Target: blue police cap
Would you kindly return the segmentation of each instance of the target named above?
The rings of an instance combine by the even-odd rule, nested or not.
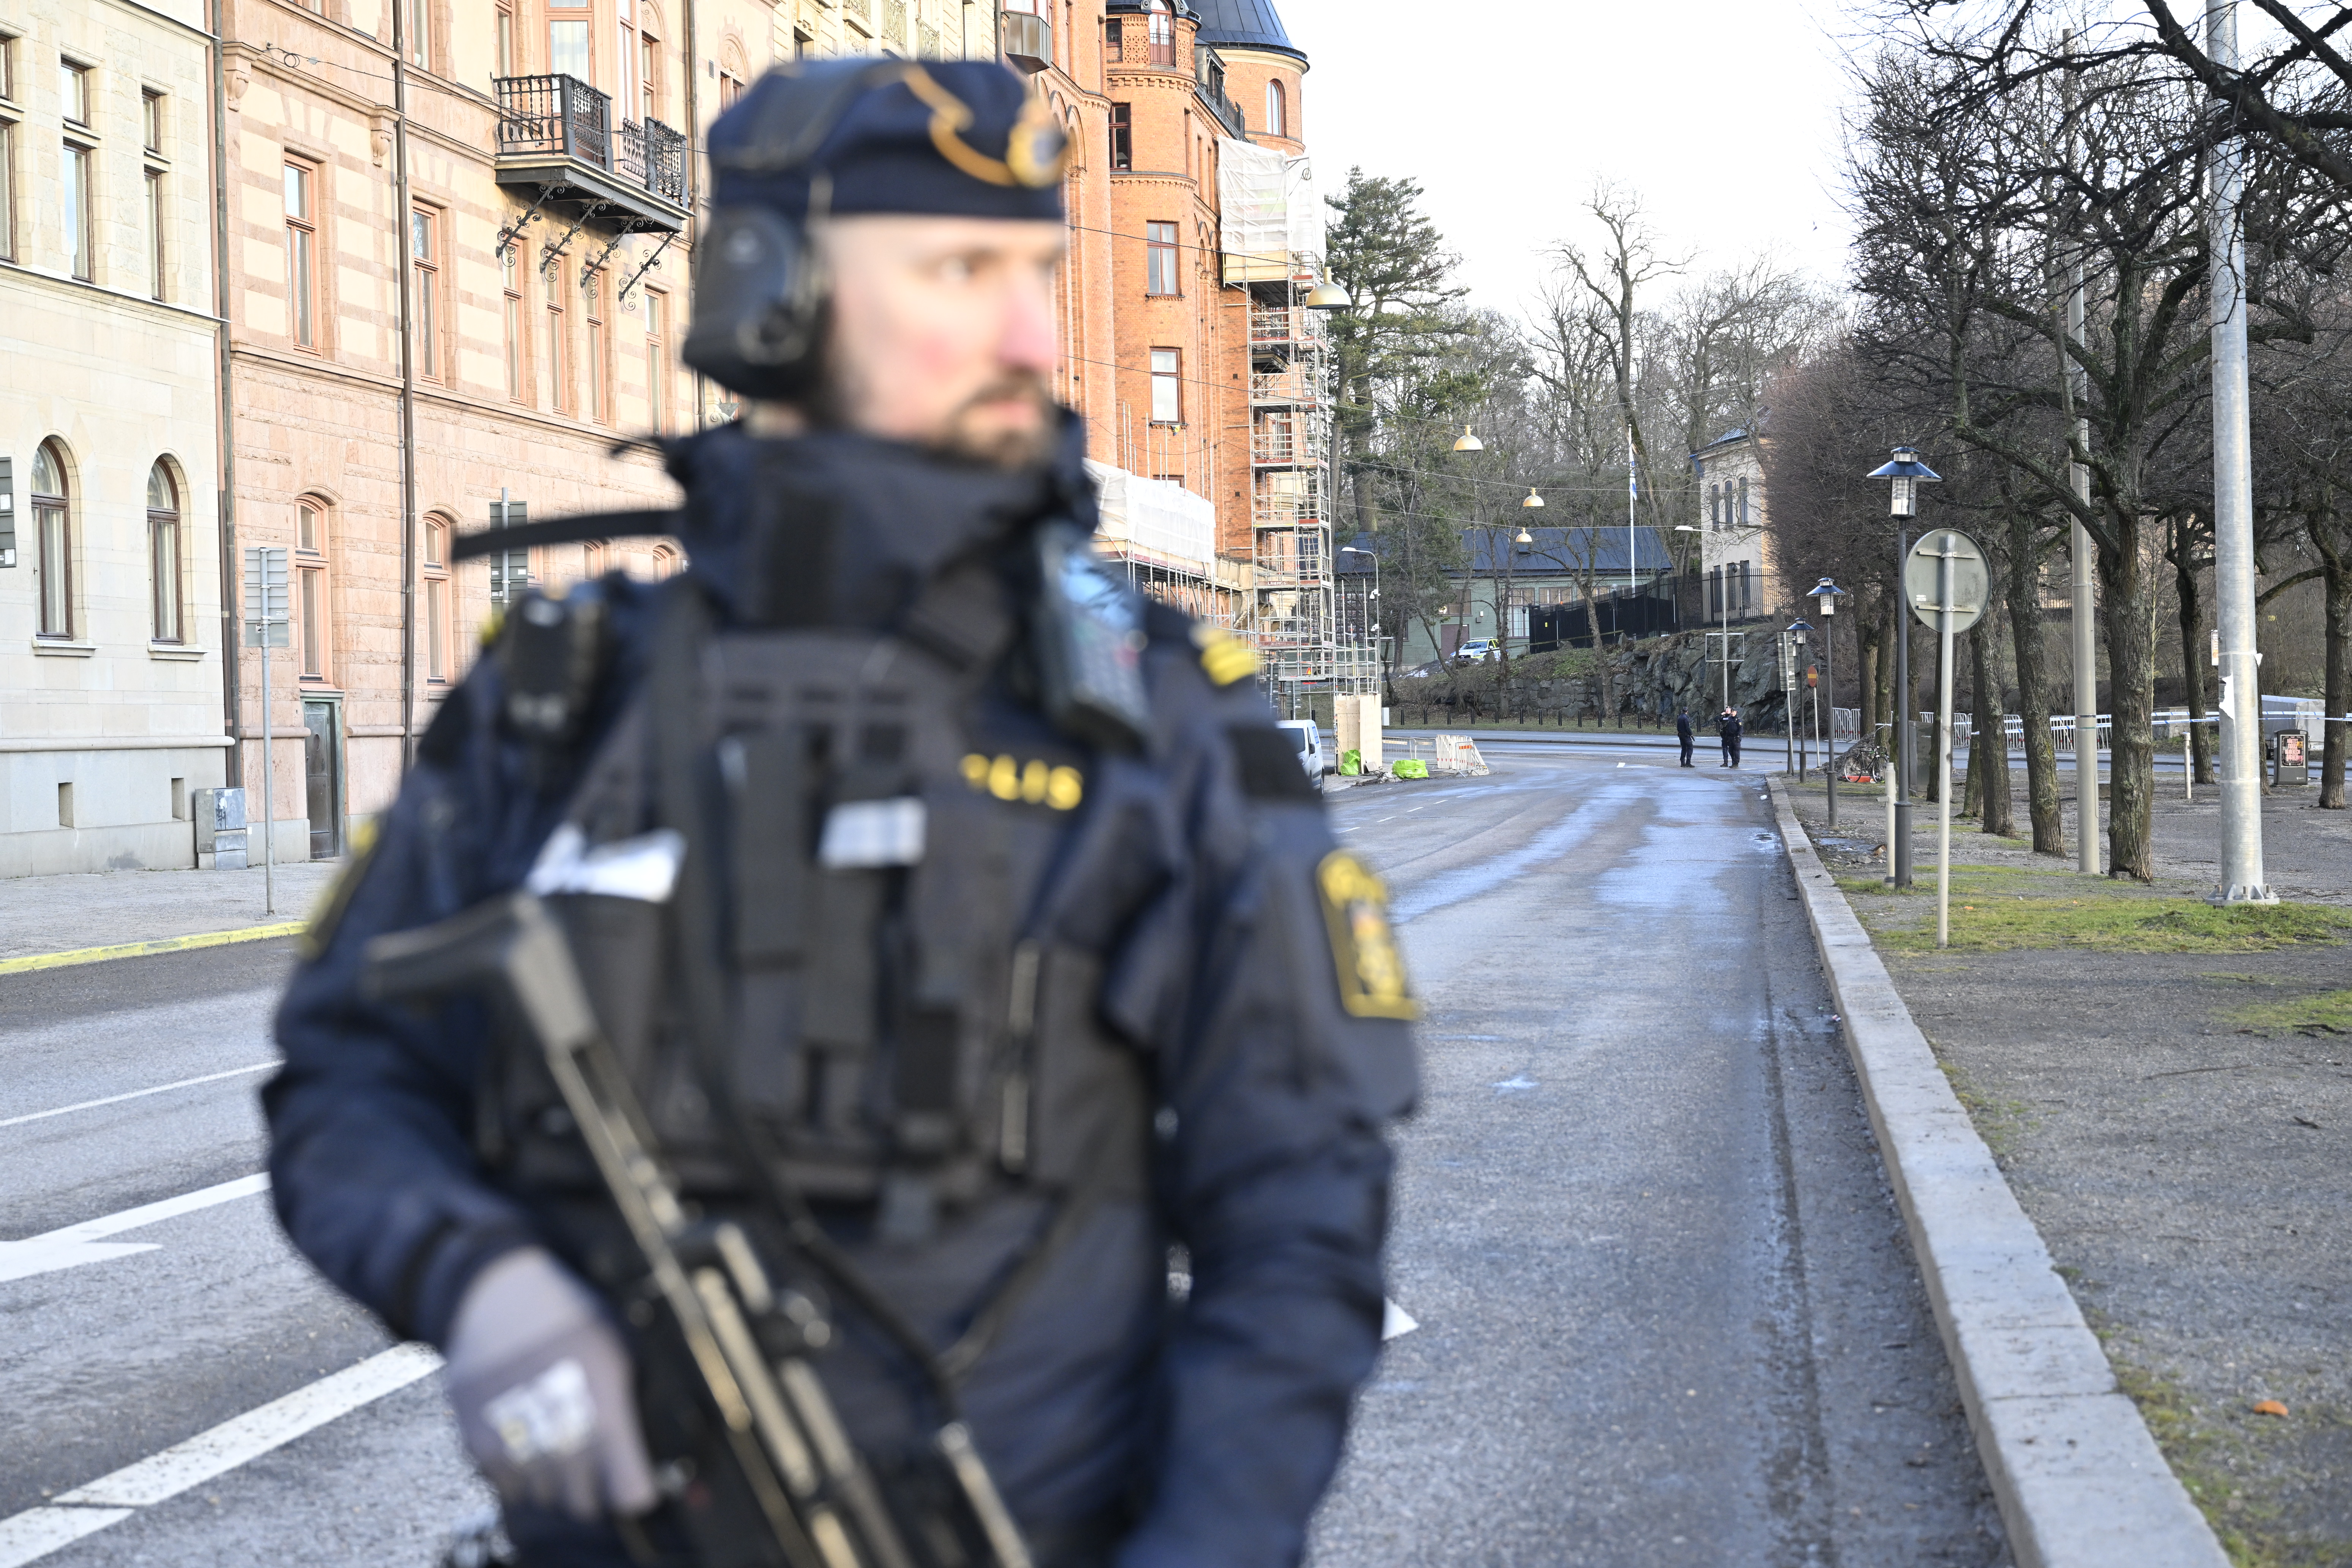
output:
[[[832,214],[926,214],[1014,219],[1062,219],[1061,183],[1068,152],[1066,139],[1050,110],[1012,70],[993,62],[863,58],[787,63],[766,73],[709,130],[714,205],[766,205],[797,219],[810,215],[812,188],[822,179],[829,187],[819,201]]]

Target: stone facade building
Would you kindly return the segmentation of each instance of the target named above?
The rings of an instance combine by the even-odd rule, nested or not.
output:
[[[211,55],[198,0],[0,0],[0,357],[12,370],[0,392],[0,877],[194,862],[190,792],[223,782],[226,751],[215,418],[218,388],[211,215]]]
[[[458,533],[570,512],[668,503],[676,494],[646,437],[731,418],[734,405],[681,365],[702,130],[776,60],[875,53],[1004,59],[1029,74],[1072,134],[1061,394],[1093,422],[1094,456],[1118,500],[1106,543],[1150,590],[1259,635],[1298,674],[1331,674],[1318,323],[1301,308],[1321,229],[1303,154],[1302,56],[1264,0],[0,0],[0,287],[11,299],[0,342],[44,372],[0,394],[0,461],[11,465],[20,564],[0,577],[0,873],[192,862],[187,791],[242,783],[257,828],[267,802],[280,859],[331,856],[393,795],[420,731],[469,664],[481,626],[517,587],[623,567],[657,576],[680,563],[675,545],[652,540],[544,548],[454,565]],[[268,692],[222,592],[252,546],[282,547],[292,567],[290,647],[272,654]],[[1275,241],[1236,245],[1234,173],[1244,162],[1273,194]],[[1300,210],[1318,217],[1311,245],[1293,247]]]
[[[1733,429],[1692,456],[1701,510],[1695,521],[1700,531],[1700,563],[1705,584],[1705,616],[1709,623],[1751,619],[1770,614],[1782,596],[1773,539],[1767,527],[1767,487],[1761,448],[1769,437],[1746,429]]]

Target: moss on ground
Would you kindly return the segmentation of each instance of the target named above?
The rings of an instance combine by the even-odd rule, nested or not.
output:
[[[1949,951],[2066,948],[2143,953],[2261,952],[2304,942],[2337,942],[2352,928],[2352,909],[2305,903],[2220,906],[2140,885],[2021,868],[1969,866],[1953,868]],[[1863,909],[1879,942],[1890,952],[1935,952],[1932,871],[1906,890],[1895,893],[1875,879],[1839,879],[1841,888],[1878,905]]]
[[[2171,1469],[2206,1516],[2235,1568],[2352,1568],[2352,1542],[2323,1540],[2289,1528],[2276,1502],[2251,1492],[2236,1474],[2251,1459],[2253,1438],[2200,1408],[2179,1385],[2121,1357],[2112,1331],[2094,1318],[2122,1390],[2133,1399]]]
[[[2300,1032],[2316,1035],[2352,1035],[2352,990],[2337,990],[2315,994],[2285,1001],[2251,1005],[2229,1010],[2223,1017],[2234,1026],[2261,1031]]]

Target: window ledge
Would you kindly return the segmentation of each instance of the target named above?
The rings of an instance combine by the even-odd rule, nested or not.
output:
[[[207,657],[207,649],[189,645],[150,642],[148,652],[152,659],[191,662],[199,661]]]
[[[38,656],[72,658],[91,658],[98,649],[94,643],[37,637],[32,641],[32,651]]]

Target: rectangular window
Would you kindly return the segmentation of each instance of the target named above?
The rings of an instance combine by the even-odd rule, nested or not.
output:
[[[417,67],[430,68],[430,0],[410,0],[406,19],[407,23],[405,43],[410,59]]]
[[[1148,19],[1150,51],[1150,63],[1155,67],[1172,68],[1175,63],[1175,41],[1172,16],[1165,9],[1151,13]]]
[[[667,295],[649,290],[646,295],[647,325],[646,355],[648,415],[651,428],[656,434],[666,433],[667,421],[667,383],[669,373],[667,342]]]
[[[549,74],[569,75],[584,82],[590,79],[591,66],[590,24],[583,20],[551,20],[549,26]]]
[[[500,78],[510,77],[518,74],[514,47],[515,35],[515,16],[511,6],[500,5],[496,14],[496,76]]]
[[[601,270],[589,278],[584,291],[589,417],[597,424],[611,423],[608,359],[609,352],[604,307],[604,279]]]
[[[1147,293],[1150,295],[1174,295],[1179,293],[1178,276],[1179,253],[1176,224],[1147,221]]]
[[[0,260],[15,260],[14,236],[14,125],[0,121]]]
[[[72,636],[72,582],[68,512],[64,503],[43,504],[37,497],[34,506],[38,572],[38,636],[68,640]]]
[[[1110,106],[1109,125],[1109,149],[1110,167],[1116,170],[1132,170],[1132,129],[1131,104],[1115,102]]]
[[[61,116],[68,123],[86,126],[89,123],[89,68],[61,59],[59,82]]]
[[[313,213],[314,172],[303,164],[289,162],[283,165],[284,206],[287,229],[288,298],[291,335],[298,345],[315,348],[316,331],[315,288],[316,233]]]
[[[180,524],[177,517],[150,513],[151,568],[153,596],[153,640],[175,644],[184,639],[180,601],[181,563]]]
[[[153,91],[142,89],[142,146],[146,152],[159,154],[163,152],[162,95]]]
[[[1182,420],[1181,387],[1181,355],[1178,350],[1155,348],[1150,351],[1150,381],[1151,384],[1150,422],[1160,424],[1179,424]]]
[[[89,206],[92,153],[68,142],[62,148],[63,188],[61,192],[62,216],[65,224],[65,247],[71,264],[71,276],[88,281],[93,279],[92,241]]]
[[[450,626],[449,616],[449,588],[446,572],[447,529],[444,523],[429,520],[425,525],[423,569],[426,674],[428,680],[440,682],[447,680]]]
[[[415,367],[418,374],[428,379],[442,380],[438,344],[438,265],[435,215],[420,209],[411,213],[411,240],[415,337]]]
[[[562,413],[571,399],[566,372],[565,309],[563,280],[564,265],[560,259],[553,267],[543,269],[542,276],[545,286],[545,312],[541,362],[544,384],[541,392],[541,406],[551,413]]]
[[[166,264],[164,240],[163,176],[159,171],[150,170],[145,173],[145,212],[148,232],[152,297],[159,301],[166,299]]]
[[[296,611],[299,623],[300,648],[300,676],[307,679],[324,679],[323,569],[308,569],[298,572],[298,598]]]
[[[1120,61],[1123,54],[1123,24],[1118,18],[1106,21],[1104,37],[1106,58],[1113,62]]]
[[[648,121],[659,119],[660,47],[657,39],[641,33],[639,37],[639,74],[642,97],[642,119]]]
[[[519,285],[517,254],[520,241],[514,242],[501,256],[504,288],[503,299],[507,392],[511,402],[524,401],[525,332],[523,302]]]
[[[16,86],[15,74],[16,39],[12,36],[0,34],[0,100],[14,100],[16,97]]]

